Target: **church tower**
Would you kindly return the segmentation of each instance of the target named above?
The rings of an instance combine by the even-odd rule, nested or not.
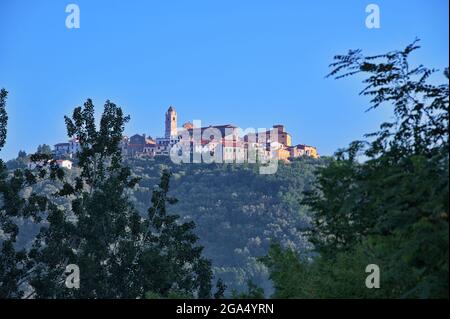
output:
[[[175,110],[172,106],[170,106],[165,115],[165,138],[169,138],[177,136],[177,114]]]

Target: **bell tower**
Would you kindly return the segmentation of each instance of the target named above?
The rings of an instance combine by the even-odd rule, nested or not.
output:
[[[174,108],[175,107],[170,106],[167,111],[165,115],[165,138],[169,138],[174,137],[177,135],[177,114]]]

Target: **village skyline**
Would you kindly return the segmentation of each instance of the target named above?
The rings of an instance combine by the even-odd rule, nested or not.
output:
[[[132,117],[125,129],[125,135],[160,132],[165,128],[159,117],[171,103],[181,110],[185,119],[201,119],[205,125],[232,123],[239,127],[267,127],[282,122],[294,137],[295,143],[314,144],[322,155],[332,155],[336,150],[350,141],[361,138],[366,132],[378,130],[378,123],[391,119],[392,109],[382,107],[368,115],[365,111],[369,104],[369,100],[352,92],[363,89],[358,79],[351,79],[344,83],[325,78],[334,55],[346,53],[350,49],[361,49],[367,54],[394,50],[405,46],[418,37],[423,48],[416,59],[433,61],[431,66],[441,70],[447,65],[448,39],[448,1],[438,1],[431,6],[423,1],[377,1],[381,17],[380,28],[370,29],[365,25],[367,1],[338,2],[326,3],[326,11],[320,3],[305,1],[287,1],[280,5],[265,1],[192,2],[175,1],[157,4],[139,0],[130,5],[123,2],[77,0],[80,13],[80,27],[71,29],[66,27],[66,3],[58,1],[0,1],[0,13],[7,12],[0,20],[0,86],[8,90],[9,138],[0,156],[6,160],[15,158],[21,149],[30,154],[41,143],[52,144],[65,139],[64,115],[70,115],[76,106],[91,98],[96,106],[97,115],[101,112],[103,104],[108,99],[120,106]]]
[[[304,156],[318,158],[319,154],[316,147],[305,144],[293,144],[292,136],[285,128],[284,124],[275,124],[270,128],[240,128],[232,124],[218,125],[217,124],[202,126],[200,121],[185,122],[180,126],[178,120],[178,113],[174,106],[169,106],[165,114],[164,123],[165,128],[164,135],[160,135],[134,134],[130,136],[123,136],[120,146],[123,157],[137,157],[154,158],[160,156],[170,157],[174,161],[190,162],[198,153],[197,161],[202,162],[202,157],[208,157],[205,162],[228,163],[257,163],[257,156],[259,161],[266,162],[273,159],[288,162],[293,159]],[[54,144],[52,151],[53,156],[61,167],[72,169],[72,159],[76,159],[77,155],[82,149],[80,142],[77,138],[71,138],[67,141]],[[182,152],[189,152],[181,159]],[[179,156],[177,152],[181,152]]]

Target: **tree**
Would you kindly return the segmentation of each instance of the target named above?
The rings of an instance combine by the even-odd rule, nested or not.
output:
[[[220,277],[217,281],[216,286],[216,291],[214,294],[214,299],[223,299],[224,297],[225,292],[227,288],[227,287],[221,278]]]
[[[129,168],[123,162],[119,145],[128,116],[124,116],[121,108],[110,102],[106,101],[98,130],[95,123],[93,102],[88,99],[83,107],[76,107],[71,118],[65,117],[69,137],[76,137],[80,142],[81,150],[78,155],[79,175],[73,180],[64,179],[64,183],[55,196],[70,199],[70,210],[63,210],[57,206],[51,206],[48,217],[48,226],[41,231],[30,253],[33,258],[34,275],[30,282],[35,297],[42,298],[141,298],[149,296],[148,291],[153,292],[161,297],[172,297],[176,295],[195,294],[200,297],[208,297],[210,293],[211,270],[209,261],[201,257],[202,247],[193,246],[197,239],[191,230],[196,226],[192,223],[178,224],[178,216],[167,214],[165,207],[166,200],[172,203],[176,201],[167,196],[170,174],[163,172],[159,189],[154,190],[148,218],[142,218],[129,199],[130,192],[139,179],[133,176]],[[80,270],[80,289],[67,289],[64,285],[65,276],[64,271],[68,264],[76,264]]]
[[[52,153],[51,147],[50,146],[46,144],[43,144],[38,146],[37,151],[36,153],[40,154],[44,154],[51,155]]]
[[[365,281],[367,274],[364,270],[369,263],[378,263],[378,260],[374,260],[372,256],[367,256],[366,247],[356,247],[350,252],[344,251],[337,253],[332,260],[327,256],[318,255],[311,260],[303,255],[289,248],[284,248],[277,243],[273,243],[270,248],[268,254],[260,260],[269,268],[270,276],[275,288],[275,293],[271,296],[274,298],[300,298],[305,299],[310,298],[314,299],[323,298],[331,299],[340,298],[381,298],[394,297],[390,294],[389,289],[368,289],[365,285]]]
[[[171,172],[163,170],[160,183],[153,191],[151,200],[152,204],[148,211],[148,220],[146,224],[148,231],[145,239],[147,247],[142,256],[152,268],[148,269],[144,277],[146,290],[164,297],[174,292],[185,294],[191,294],[196,293],[199,298],[210,298],[212,273],[210,261],[201,256],[203,248],[196,245],[197,237],[193,232],[195,226],[194,222],[178,223],[179,216],[168,214],[166,204],[174,204],[178,201],[172,197],[168,196]]]
[[[307,194],[306,204],[312,209],[312,225],[306,234],[315,247],[316,256],[311,263],[302,258],[296,260],[290,253],[273,249],[266,262],[272,269],[271,276],[279,285],[275,295],[293,292],[289,285],[295,278],[282,269],[287,261],[298,266],[295,275],[308,280],[302,286],[318,288],[311,295],[331,297],[329,291],[339,291],[339,297],[417,297],[421,298],[448,297],[448,191],[448,137],[449,105],[448,68],[444,73],[447,83],[440,85],[431,84],[430,76],[436,71],[423,66],[413,67],[408,63],[409,55],[419,47],[417,40],[403,50],[372,56],[364,56],[360,50],[352,50],[346,55],[336,55],[329,77],[342,78],[358,74],[366,76],[361,94],[370,97],[371,110],[386,104],[393,106],[394,120],[381,124],[379,131],[366,135],[364,140],[352,142],[349,147],[338,151],[330,165],[317,171],[317,186]],[[364,266],[372,263],[378,264],[382,271],[381,289],[365,290],[360,276],[364,273]],[[338,278],[352,279],[360,285],[347,284]],[[294,294],[305,295],[300,290],[294,290]],[[359,160],[363,154],[365,161]]]
[[[236,290],[232,291],[232,298],[235,299],[265,299],[264,290],[256,285],[252,280],[248,280],[247,283],[247,291],[239,293]]]
[[[58,297],[109,298],[135,298],[143,294],[134,278],[133,263],[138,250],[138,238],[140,217],[126,197],[126,191],[136,183],[136,179],[132,177],[128,168],[122,165],[119,144],[125,124],[129,118],[124,115],[121,109],[109,101],[105,103],[99,129],[96,128],[92,101],[88,99],[83,107],[76,107],[71,118],[65,117],[69,137],[77,137],[80,142],[81,150],[78,163],[81,173],[73,182],[66,180],[57,195],[71,199],[71,211],[63,211],[55,209],[49,213],[48,219],[49,225],[41,233],[32,250],[35,260],[36,274],[31,283],[36,296],[41,298]],[[82,283],[79,289],[68,289],[64,288],[65,269],[68,264],[76,264],[80,269],[82,276]]]
[[[17,253],[13,246],[17,236],[18,230],[13,222],[13,218],[18,215],[11,203],[13,198],[17,199],[15,189],[12,192],[8,189],[11,184],[7,177],[6,167],[1,159],[0,162],[0,192],[1,196],[0,223],[0,229],[2,232],[0,239],[1,246],[0,255],[0,298],[17,298],[22,296],[20,289],[18,284],[24,273],[21,266],[26,262],[23,252]],[[0,94],[0,150],[6,142],[8,117],[6,110],[6,101],[8,92],[4,89],[1,89]]]
[[[47,171],[43,169],[39,169],[34,173],[29,170],[19,169],[15,169],[10,175],[2,160],[0,158],[0,272],[0,298],[22,298],[29,278],[33,271],[29,257],[25,249],[17,250],[15,246],[19,232],[19,228],[16,223],[16,219],[29,219],[37,223],[42,220],[42,213],[46,211],[48,204],[46,197],[40,196],[33,192],[26,198],[21,195],[21,191],[25,188],[35,184],[40,180],[48,176]],[[6,110],[6,100],[8,92],[4,89],[0,89],[0,150],[4,146],[7,135],[7,124],[8,118]],[[52,176],[55,176],[57,167],[52,166]]]
[[[6,101],[8,92],[3,88],[0,91],[0,149],[4,147],[6,140],[7,132],[7,128],[8,116],[6,110]]]
[[[142,214],[147,213],[154,184],[159,183],[161,169],[166,168],[172,172],[170,184],[170,194],[178,199],[177,204],[168,206],[171,213],[181,215],[180,220],[194,220],[196,225],[195,232],[204,244],[204,255],[212,261],[216,281],[220,277],[227,286],[228,296],[232,290],[246,291],[249,278],[268,293],[272,290],[272,285],[267,277],[267,269],[256,261],[255,256],[260,256],[266,253],[272,238],[301,252],[311,246],[301,232],[308,224],[307,208],[299,202],[303,196],[302,191],[310,188],[314,181],[313,171],[318,167],[326,165],[329,160],[324,157],[317,159],[305,157],[293,161],[288,165],[280,164],[277,174],[261,176],[255,164],[243,165],[200,164],[180,165],[172,163],[169,158],[157,157],[153,159],[127,158],[126,163],[141,179],[132,196],[133,201]]]
[[[274,295],[271,297],[278,298],[305,298],[308,294],[304,292],[309,290],[306,286],[307,281],[307,268],[300,260],[296,252],[289,249],[284,250],[280,244],[273,242],[270,247],[268,254],[259,260],[268,267],[270,274],[270,278],[274,285],[275,291]]]

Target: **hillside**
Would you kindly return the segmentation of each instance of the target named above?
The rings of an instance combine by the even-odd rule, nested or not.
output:
[[[139,184],[129,196],[141,214],[146,214],[150,205],[151,191],[159,181],[162,169],[167,168],[173,173],[170,185],[170,195],[178,199],[178,203],[169,207],[169,213],[180,215],[184,221],[194,221],[196,225],[195,231],[204,250],[205,256],[212,260],[215,277],[223,279],[228,287],[228,293],[234,289],[241,291],[247,288],[247,283],[249,279],[263,288],[268,296],[272,291],[272,286],[267,277],[267,269],[255,259],[266,254],[271,241],[275,240],[298,251],[303,251],[309,247],[307,240],[301,235],[301,230],[309,226],[309,218],[307,208],[301,205],[302,193],[310,188],[314,180],[314,168],[327,164],[328,158],[315,159],[306,157],[299,158],[287,165],[280,162],[277,173],[272,175],[260,175],[257,165],[244,164],[240,165],[222,164],[191,164],[175,165],[167,157],[158,157],[154,159],[142,158],[129,158],[125,162],[140,179]],[[30,246],[32,238],[38,233],[38,227],[33,222],[18,219],[21,226],[17,247]],[[56,185],[46,181],[33,186],[35,191],[49,195],[57,191]],[[78,175],[78,167],[66,171],[69,180]],[[18,159],[7,163],[10,169],[23,166]],[[24,192],[25,198],[33,189],[28,188]],[[68,204],[59,198],[60,205]]]
[[[171,194],[180,201],[169,209],[171,213],[178,214],[185,220],[193,220],[196,224],[196,232],[200,239],[200,243],[205,247],[205,255],[212,260],[216,277],[222,278],[230,289],[241,290],[245,288],[249,279],[263,287],[268,294],[272,289],[267,277],[266,270],[261,264],[256,262],[256,257],[266,254],[271,240],[275,240],[298,251],[307,249],[309,245],[301,234],[301,230],[308,226],[309,219],[306,207],[301,206],[302,192],[310,188],[314,179],[313,172],[316,167],[326,163],[328,159],[313,159],[304,157],[296,160],[289,164],[280,164],[277,173],[273,175],[260,175],[254,165],[237,165],[195,164],[175,165],[165,158],[149,159],[131,159],[127,162],[135,174],[141,178],[139,186],[131,196],[140,212],[145,213],[150,204],[150,191],[157,182],[162,168],[169,168],[173,173],[171,184]]]

